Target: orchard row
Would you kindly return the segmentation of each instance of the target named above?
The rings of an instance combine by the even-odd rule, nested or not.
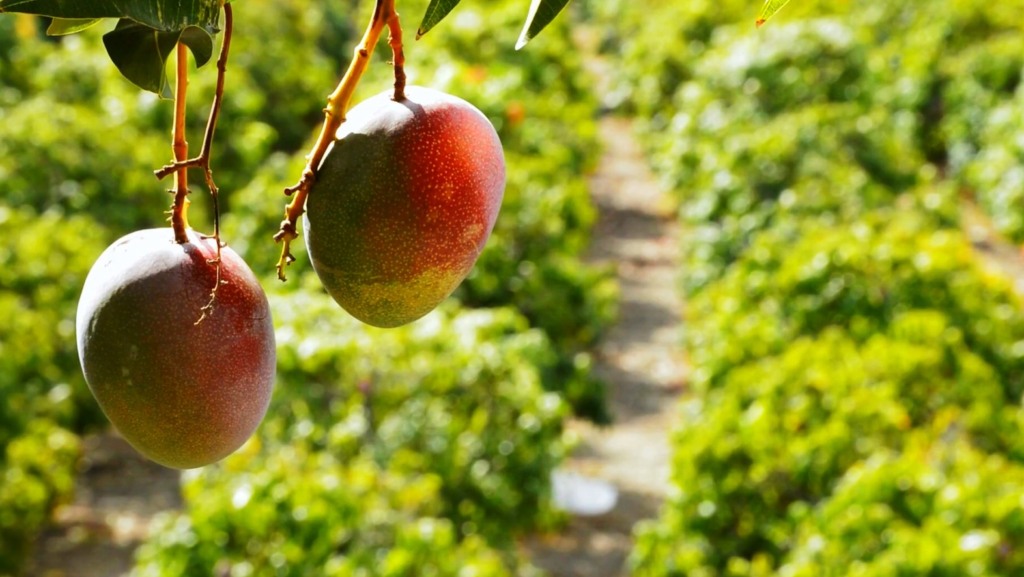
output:
[[[673,493],[657,519],[638,526],[632,564],[636,576],[1011,575],[1024,570],[1024,444],[1024,304],[1007,277],[964,231],[963,210],[976,202],[1006,239],[1024,240],[1024,188],[1014,181],[1024,164],[1011,134],[1019,133],[1024,39],[1013,24],[1022,2],[946,1],[925,4],[892,0],[869,4],[793,3],[756,33],[745,2],[594,3],[595,16],[619,27],[605,42],[639,67],[627,69],[620,94],[645,124],[642,132],[656,170],[677,193],[683,235],[686,348],[694,370],[673,437]]]
[[[237,8],[231,65],[213,167],[221,190],[223,239],[248,262],[267,289],[278,342],[277,383],[268,416],[252,440],[224,462],[183,476],[185,510],[162,519],[139,555],[142,575],[253,575],[356,574],[374,566],[387,575],[419,575],[428,566],[445,575],[473,566],[480,575],[531,574],[512,546],[515,535],[557,522],[549,501],[551,471],[567,450],[561,426],[572,411],[597,419],[605,418],[602,387],[591,374],[588,350],[614,316],[618,292],[610,272],[581,262],[596,215],[579,175],[595,162],[594,100],[569,42],[567,24],[557,22],[525,52],[512,51],[522,18],[520,2],[462,7],[445,22],[446,31],[427,36],[407,52],[408,81],[455,93],[478,106],[499,131],[509,174],[502,214],[472,274],[443,309],[408,327],[383,332],[350,319],[322,292],[299,242],[286,285],[274,278],[278,249],[272,240],[285,199],[279,192],[301,172],[312,129],[322,117],[323,95],[335,82],[363,21],[355,2],[315,5],[248,0]],[[1,329],[0,476],[0,576],[20,573],[35,539],[57,506],[70,500],[81,452],[81,437],[107,426],[81,376],[74,345],[74,309],[86,273],[105,245],[133,229],[153,227],[170,200],[151,171],[167,161],[171,106],[129,86],[110,65],[93,31],[55,41],[42,37],[40,22],[14,16],[0,19],[0,175],[0,223],[17,233],[0,254],[0,311],[13,321]],[[199,135],[214,86],[213,74],[204,69],[192,75],[188,130]],[[357,102],[391,85],[385,50],[363,80]],[[210,204],[197,189],[192,198],[191,223],[199,230],[211,229]]]

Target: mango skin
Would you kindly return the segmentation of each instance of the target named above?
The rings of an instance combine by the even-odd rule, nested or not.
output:
[[[328,293],[350,314],[368,324],[380,327],[394,327],[409,323],[428,313],[453,292],[471,270],[495,225],[505,188],[505,162],[500,140],[489,120],[467,101],[432,89],[412,86],[406,88],[406,100],[394,102],[391,90],[368,99],[352,109],[322,161],[307,200],[304,222],[305,240],[313,267]]]
[[[127,441],[146,457],[169,468],[189,469],[213,463],[232,453],[250,437],[265,415],[272,392],[276,366],[276,346],[267,297],[246,263],[229,247],[222,247],[221,284],[211,313],[197,324],[216,280],[216,265],[207,261],[216,257],[216,243],[189,230],[189,244],[175,244],[171,227],[138,231],[119,239],[104,251],[88,274],[78,306],[76,328],[79,357],[87,383],[105,414]]]

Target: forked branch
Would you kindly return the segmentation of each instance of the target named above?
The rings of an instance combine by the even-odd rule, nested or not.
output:
[[[210,162],[212,144],[223,100],[226,69],[231,43],[233,27],[233,14],[230,2],[225,2],[223,6],[225,16],[223,41],[220,53],[216,64],[218,73],[215,93],[205,131],[201,152],[196,158],[178,159],[173,163],[164,166],[153,172],[157,178],[161,179],[183,168],[190,168],[197,167],[202,168],[207,175],[207,184],[210,185],[211,193],[215,194],[216,187],[211,185],[212,181]]]
[[[285,267],[295,260],[290,251],[290,243],[298,237],[297,226],[298,218],[303,214],[307,197],[316,177],[316,172],[328,148],[344,120],[354,92],[367,67],[385,26],[390,30],[390,43],[395,55],[394,60],[396,81],[395,86],[396,96],[404,95],[405,76],[404,71],[404,58],[401,47],[401,30],[395,6],[395,0],[376,0],[373,15],[361,40],[355,49],[353,58],[342,80],[329,96],[324,111],[325,119],[313,149],[307,157],[307,164],[298,183],[285,189],[284,193],[292,198],[284,210],[286,215],[273,239],[283,245],[277,266],[278,278],[286,281]]]
[[[215,285],[211,290],[209,302],[202,308],[202,316],[196,321],[196,325],[212,312],[218,288],[222,285],[221,272],[221,251],[219,197],[219,190],[214,181],[210,164],[212,145],[223,100],[227,63],[230,51],[233,28],[233,11],[230,2],[224,2],[224,36],[217,63],[217,82],[200,154],[193,158],[187,158],[187,145],[184,138],[184,127],[185,95],[184,90],[175,94],[175,162],[154,171],[157,178],[162,179],[171,174],[175,174],[177,191],[179,180],[187,183],[187,168],[198,167],[204,171],[205,181],[213,201],[214,229],[213,237],[216,245],[216,256],[210,263],[216,265],[216,278]],[[187,53],[184,45],[178,44],[178,70],[179,86],[184,85],[185,67],[187,63]],[[187,223],[182,214],[181,233],[175,224],[175,235],[178,243],[188,242],[185,232]],[[178,204],[178,194],[176,193],[175,208]],[[184,145],[179,149],[179,141]],[[184,201],[187,207],[187,197]]]

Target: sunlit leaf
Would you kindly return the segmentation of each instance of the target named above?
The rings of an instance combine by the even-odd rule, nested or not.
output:
[[[197,26],[212,29],[216,26],[220,9],[220,0],[0,0],[0,12],[19,12],[68,19],[126,18],[158,30],[168,32],[178,32],[189,26]]]
[[[49,36],[59,36],[72,34],[80,32],[96,24],[102,20],[101,18],[69,19],[63,18],[53,18],[46,32]]]
[[[568,3],[569,0],[532,0],[529,13],[520,36],[516,44],[517,51],[523,47],[552,21]]]
[[[165,68],[167,56],[179,40],[190,48],[199,67],[211,59],[213,48],[213,36],[217,30],[221,0],[0,0],[0,12],[14,12],[40,15],[55,18],[47,32],[52,35],[70,34],[84,29],[105,18],[116,18],[120,21],[115,29],[104,36],[104,43],[111,59],[124,76],[141,88],[169,97]]]
[[[756,20],[756,25],[759,27],[765,23],[790,1],[788,0],[766,0]]]
[[[190,48],[199,66],[206,63],[211,57],[213,50],[213,39],[205,30],[195,27],[188,27],[178,32],[169,32],[159,31],[127,19],[121,19],[114,30],[104,35],[103,40],[109,56],[117,68],[129,81],[145,90],[153,92],[165,98],[171,98],[170,87],[166,75],[166,60],[174,49],[179,40]]]
[[[417,30],[416,36],[417,40],[444,19],[461,0],[431,0],[425,12],[422,22]]]

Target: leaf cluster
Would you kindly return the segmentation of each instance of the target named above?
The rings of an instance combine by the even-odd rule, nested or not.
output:
[[[673,444],[673,492],[659,517],[638,527],[632,561],[635,576],[1008,575],[1021,572],[1019,495],[1023,489],[1024,304],[1008,279],[993,271],[960,228],[961,191],[971,192],[1004,232],[1015,229],[1014,171],[1019,160],[1013,132],[1021,71],[1019,29],[1003,13],[1023,4],[952,0],[924,5],[894,1],[861,6],[821,2],[793,3],[769,25],[754,33],[741,3],[700,1],[677,4],[612,2],[592,9],[595,16],[613,24],[603,43],[641,65],[625,69],[618,93],[624,107],[647,119],[640,130],[656,170],[676,192],[682,225],[687,322],[684,343],[693,367],[692,389],[680,408]]]
[[[802,194],[801,176],[777,169],[808,164],[819,156],[844,158],[830,178],[836,190],[856,189],[865,169],[874,186],[883,185],[894,195],[942,175],[950,186],[971,194],[1003,234],[1015,241],[1021,239],[1021,201],[1015,189],[1012,164],[1021,158],[1009,135],[1019,125],[1016,113],[1022,65],[1019,28],[1007,14],[1022,8],[1021,2],[988,3],[949,0],[939,4],[911,5],[896,0],[863,6],[812,1],[789,4],[781,17],[756,32],[750,27],[744,3],[689,2],[684,5],[657,7],[659,18],[650,18],[644,3],[602,3],[591,8],[600,22],[608,22],[604,48],[638,65],[624,68],[615,91],[624,107],[649,120],[643,130],[654,162],[684,198],[706,193],[704,184],[724,168],[728,173],[743,171],[757,183],[769,176],[777,187]],[[761,142],[756,158],[733,155],[737,143],[720,147],[715,143],[722,140]],[[786,142],[793,127],[810,143],[801,152],[812,157],[789,156]],[[767,161],[781,154],[790,158],[781,168]],[[807,134],[810,127],[823,127],[821,135]],[[741,238],[743,230],[725,234]],[[780,141],[772,150],[769,139]]]
[[[170,99],[172,95],[166,72],[167,59],[179,43],[190,48],[198,68],[204,66],[212,57],[223,0],[0,0],[0,13],[8,12],[43,16],[51,19],[46,33],[53,36],[75,34],[108,20],[116,20],[116,25],[103,35],[103,43],[110,59],[124,76],[140,88]],[[526,20],[515,46],[518,50],[550,24],[567,4],[569,0],[531,0]],[[430,0],[416,35],[420,37],[439,23],[459,4],[460,0]],[[278,21],[284,20],[282,14],[274,14]],[[261,57],[266,58],[265,50]]]
[[[138,87],[170,98],[171,92],[165,71],[167,58],[179,42],[188,46],[200,67],[211,59],[220,14],[221,0],[0,0],[0,13],[12,12],[45,16],[53,19],[47,32],[56,36],[76,33],[91,27],[106,19],[116,19],[116,26],[104,35],[103,40],[108,56],[122,74]]]
[[[1024,474],[1020,369],[1024,351],[1024,307],[1006,280],[986,273],[960,234],[920,226],[913,215],[886,214],[874,225],[869,215],[848,229],[809,224],[796,239],[764,233],[719,282],[709,285],[691,304],[687,343],[695,369],[695,391],[683,405],[674,439],[673,483],[680,488],[659,519],[640,528],[634,557],[637,575],[737,574],[786,575],[802,554],[797,536],[824,531],[848,554],[843,557],[813,555],[820,575],[872,560],[864,540],[879,536],[871,508],[865,507],[846,519],[847,533],[828,532],[831,500],[870,499],[875,479],[856,477],[857,468],[876,459],[894,459],[924,477],[923,460],[904,455],[914,438],[936,452],[952,440],[979,455],[1003,460],[1008,479]],[[956,511],[973,510],[970,519],[954,518],[947,533],[911,532],[912,536],[937,540],[920,546],[941,549],[940,535],[959,534],[982,528],[998,543],[1013,542],[1020,520],[997,507],[977,505],[966,492],[948,504]],[[966,566],[979,560],[1007,575],[1021,569],[1021,560],[992,548],[950,559],[895,557],[863,575],[886,574],[895,567]],[[941,526],[947,513],[922,505],[914,527]],[[910,496],[904,489],[878,497],[877,509],[899,509]],[[956,473],[951,483],[971,483],[968,469]],[[748,266],[754,260],[768,266]]]

